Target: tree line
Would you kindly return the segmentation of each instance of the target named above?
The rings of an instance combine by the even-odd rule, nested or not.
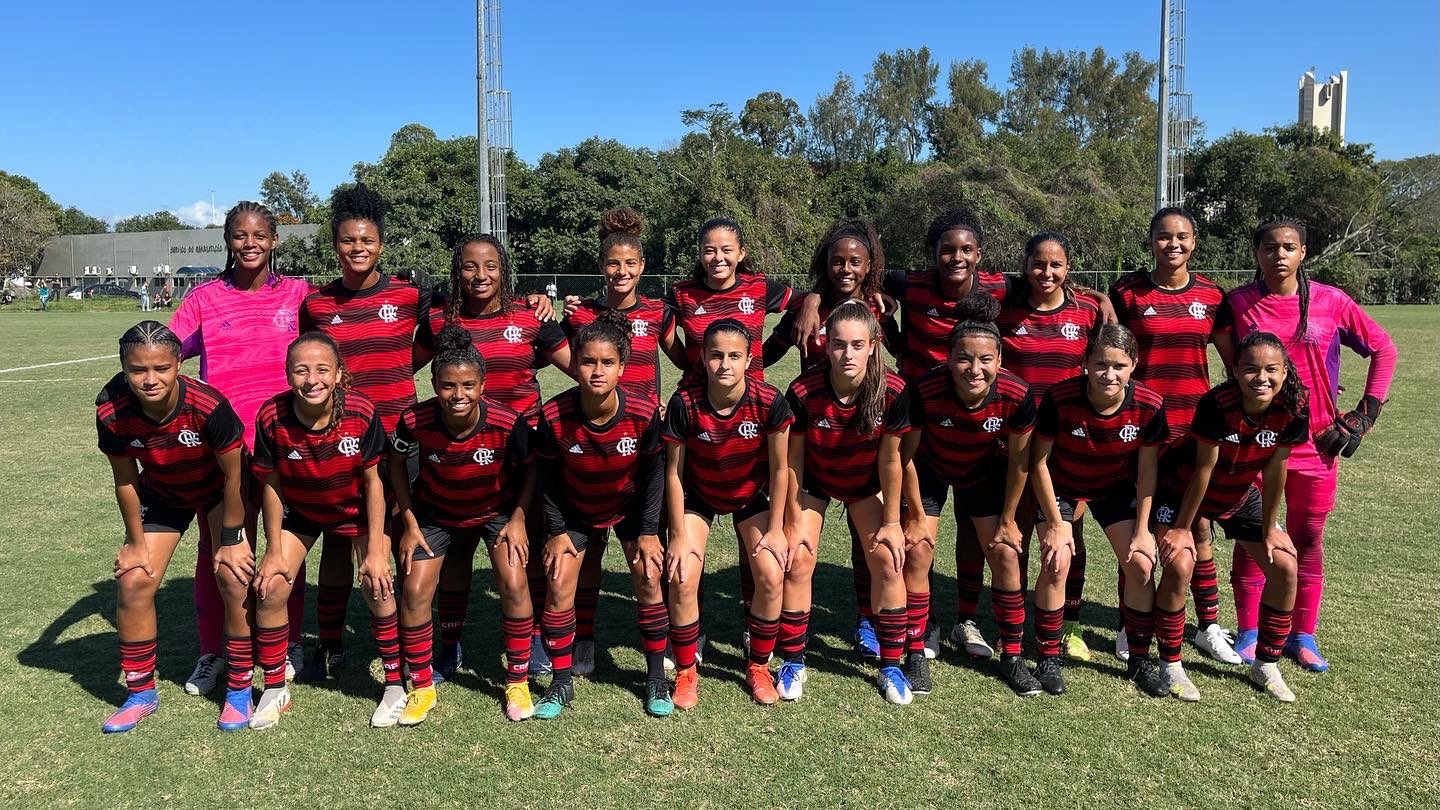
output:
[[[1005,89],[993,86],[983,60],[956,61],[942,67],[925,47],[879,54],[860,82],[843,73],[806,108],[775,91],[760,92],[737,112],[722,102],[680,112],[683,135],[666,149],[633,148],[598,136],[544,155],[531,166],[511,155],[506,169],[509,241],[516,272],[524,274],[593,274],[598,217],[607,208],[626,204],[645,214],[647,273],[686,274],[694,260],[696,226],[714,214],[729,214],[743,225],[755,267],[774,275],[801,276],[818,237],[839,217],[865,217],[877,222],[890,267],[924,267],[923,230],[934,214],[956,205],[972,208],[986,228],[985,262],[997,270],[1017,270],[1024,240],[1039,230],[1058,230],[1070,237],[1076,269],[1112,275],[1149,266],[1143,233],[1153,210],[1156,109],[1151,94],[1156,66],[1137,53],[1020,49],[1013,56]],[[1187,204],[1199,220],[1198,266],[1218,276],[1234,278],[1252,271],[1249,232],[1265,216],[1285,213],[1310,223],[1310,260],[1317,278],[1339,284],[1361,301],[1440,301],[1440,154],[1378,162],[1368,144],[1343,144],[1332,134],[1293,124],[1204,142],[1198,126],[1186,170]],[[355,163],[351,176],[376,188],[393,206],[387,229],[386,265],[434,274],[446,273],[451,248],[475,227],[475,138],[441,138],[422,124],[408,124],[397,131],[378,161]],[[303,172],[273,172],[261,181],[260,198],[286,222],[325,222],[329,212]],[[293,274],[333,275],[334,256],[323,238],[319,244],[290,240],[280,257]],[[0,175],[0,212],[4,211],[5,183],[15,178]],[[68,232],[54,203],[55,232]]]

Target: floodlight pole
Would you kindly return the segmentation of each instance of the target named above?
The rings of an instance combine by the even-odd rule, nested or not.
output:
[[[485,44],[486,40],[485,24],[487,15],[486,0],[477,0],[477,26],[476,69],[477,94],[476,98],[477,114],[477,149],[476,154],[478,211],[477,224],[479,233],[492,233],[491,214],[489,156],[487,111],[486,64]]]
[[[1167,194],[1168,182],[1167,171],[1169,115],[1168,110],[1169,80],[1169,25],[1170,15],[1169,0],[1160,0],[1160,55],[1158,69],[1156,174],[1155,189],[1155,209],[1159,210],[1167,205]]]

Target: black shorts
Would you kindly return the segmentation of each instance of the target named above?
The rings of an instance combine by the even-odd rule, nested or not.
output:
[[[1224,517],[1200,516],[1209,518],[1213,524],[1218,524],[1224,531],[1226,536],[1232,540],[1243,542],[1260,542],[1264,540],[1265,528],[1263,521],[1263,501],[1260,490],[1251,485],[1240,505]],[[1156,524],[1171,526],[1183,500],[1183,495],[1163,490],[1157,490],[1153,503],[1153,513]]]
[[[602,551],[608,543],[610,529],[589,526],[581,519],[567,515],[564,533],[568,534],[577,551],[584,551],[593,544]],[[635,542],[641,535],[643,517],[637,509],[612,527],[617,538],[623,543]],[[546,538],[537,538],[534,544],[543,545]],[[554,536],[555,532],[547,529],[547,535]]]
[[[387,507],[393,507],[395,502],[389,476],[389,450],[380,456],[377,473],[382,483]],[[408,482],[413,493],[414,487],[419,475],[419,446],[417,441],[411,447],[406,460]]]
[[[956,502],[955,507],[956,517],[980,518],[998,516],[1003,511],[1004,495],[1004,469],[986,476],[974,485],[955,487]],[[940,517],[952,486],[926,465],[917,462],[916,467],[923,511],[927,517]]]
[[[220,503],[220,499],[198,510],[194,508],[182,508],[166,502],[163,497],[143,487],[139,487],[138,492],[140,501],[143,530],[148,533],[178,533],[183,535],[197,515],[207,515],[214,507]]]
[[[418,561],[443,558],[451,548],[473,555],[483,541],[487,548],[493,548],[501,531],[508,525],[509,518],[498,516],[485,523],[471,527],[450,527],[426,520],[421,515],[417,515],[422,535],[431,552],[427,554],[423,547],[416,547],[411,559]]]
[[[1082,499],[1057,496],[1056,500],[1062,517],[1067,522],[1073,522],[1080,504],[1084,503],[1101,527],[1106,528],[1117,523],[1135,519],[1137,503],[1133,490],[1117,490],[1105,494],[1099,497]],[[1043,511],[1037,513],[1037,523],[1046,521]]]
[[[287,507],[282,522],[281,529],[300,537],[316,538],[323,534],[327,538],[344,538],[348,542],[365,535],[367,531],[366,525],[359,522],[349,522],[327,526],[323,526],[309,520]]]
[[[771,504],[768,494],[762,491],[757,493],[745,505],[731,513],[733,524],[737,526],[755,516],[769,511]],[[697,494],[686,492],[684,496],[684,508],[686,512],[694,513],[705,519],[707,523],[712,523],[718,514],[712,506]]]

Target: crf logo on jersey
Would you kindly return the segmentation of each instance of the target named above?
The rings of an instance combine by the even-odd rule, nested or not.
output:
[[[1136,425],[1126,424],[1120,429],[1119,434],[1120,439],[1125,442],[1132,442],[1138,438],[1139,431]]]
[[[1156,521],[1163,524],[1172,524],[1175,518],[1174,510],[1170,507],[1161,505],[1156,511]]]
[[[494,451],[488,448],[478,448],[473,455],[473,460],[480,465],[488,465],[494,462]]]
[[[387,323],[392,323],[398,320],[398,308],[392,304],[386,304],[379,307],[378,315],[381,320]]]
[[[738,302],[738,308],[741,313],[748,315],[755,312],[754,301],[750,296],[742,296]]]
[[[349,456],[353,456],[359,454],[360,450],[360,443],[358,438],[351,436],[346,436],[341,438],[338,444],[338,450],[342,455]]]
[[[1207,311],[1206,305],[1202,302],[1192,302],[1188,308],[1189,314],[1195,319],[1202,320],[1206,317]]]
[[[1080,339],[1080,328],[1076,324],[1070,323],[1065,323],[1060,328],[1061,335],[1067,340],[1073,341]]]
[[[997,432],[1001,429],[1003,422],[999,417],[992,416],[986,419],[982,424],[982,428],[987,432],[993,433]]]
[[[757,423],[748,420],[740,423],[738,430],[740,437],[747,439],[753,439],[757,437],[759,433]]]
[[[632,437],[624,437],[619,440],[616,445],[616,449],[619,454],[623,456],[634,455],[637,451],[638,443],[636,439]]]
[[[506,341],[513,344],[521,342],[523,335],[521,328],[515,325],[507,326],[503,332],[503,336]]]
[[[272,324],[281,331],[292,332],[296,331],[296,316],[294,312],[287,308],[282,307],[274,312],[272,316]]]
[[[1276,432],[1269,430],[1262,430],[1255,435],[1255,440],[1258,445],[1264,448],[1268,448],[1272,447],[1276,444],[1278,437]]]
[[[201,444],[202,440],[199,434],[195,431],[186,429],[179,432],[177,439],[179,443],[186,447],[197,447]]]
[[[637,337],[646,337],[648,333],[648,322],[641,320],[633,320],[629,323],[632,336]]]

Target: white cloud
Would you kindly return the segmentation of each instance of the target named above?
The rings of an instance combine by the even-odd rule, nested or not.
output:
[[[195,227],[204,227],[212,223],[219,224],[223,222],[224,215],[228,208],[223,206],[213,209],[209,200],[199,200],[175,210],[172,212],[183,222]]]

